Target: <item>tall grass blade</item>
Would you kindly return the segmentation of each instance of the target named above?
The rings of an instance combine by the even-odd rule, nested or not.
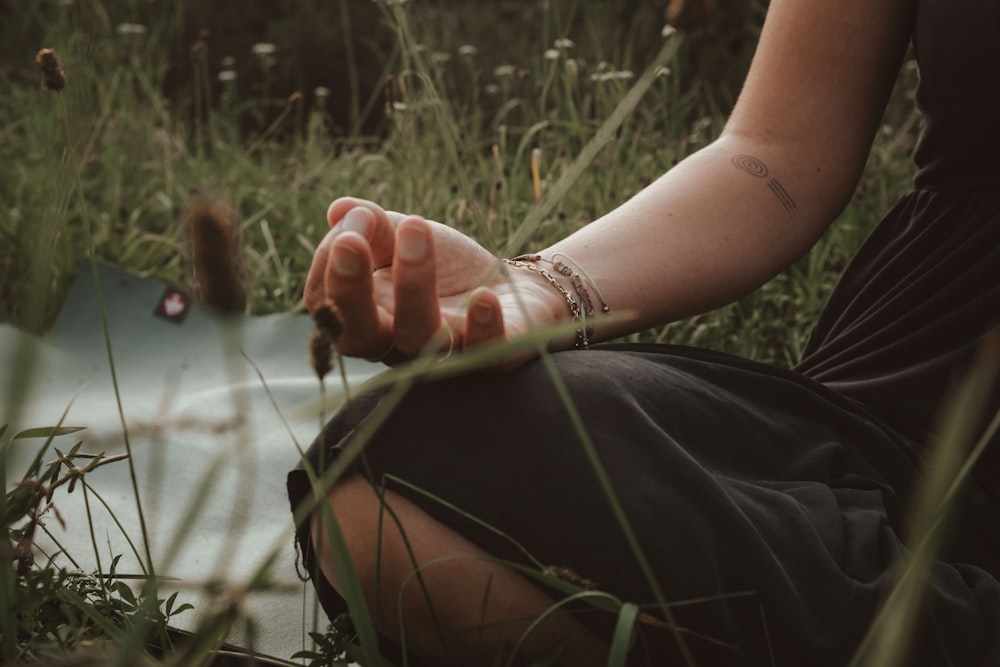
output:
[[[674,58],[682,42],[678,35],[674,35],[668,39],[640,77],[597,131],[570,166],[566,169],[537,206],[533,208],[506,244],[505,256],[511,257],[521,253],[544,220],[565,196],[572,186],[588,168],[603,148],[614,138],[617,131],[635,109],[656,78],[658,70]]]
[[[639,614],[639,607],[633,603],[624,603],[621,608],[612,637],[609,653],[608,667],[625,667],[627,663],[627,658],[633,642],[635,627]]]
[[[932,569],[941,544],[942,534],[954,505],[956,493],[971,473],[977,459],[993,439],[1000,427],[1000,411],[995,415],[981,435],[975,434],[982,422],[992,389],[1000,370],[1000,336],[986,340],[980,355],[965,378],[956,388],[944,407],[939,436],[930,451],[925,478],[915,502],[907,544],[916,545],[903,564],[900,579],[874,621],[851,663],[851,667],[901,667],[908,664],[911,642],[923,609]]]

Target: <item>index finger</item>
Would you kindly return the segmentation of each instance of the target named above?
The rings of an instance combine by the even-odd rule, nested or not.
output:
[[[330,227],[337,231],[353,231],[365,238],[371,249],[375,268],[391,265],[395,252],[395,227],[407,216],[393,211],[387,211],[374,202],[353,197],[341,197],[331,203],[327,212],[327,220]]]

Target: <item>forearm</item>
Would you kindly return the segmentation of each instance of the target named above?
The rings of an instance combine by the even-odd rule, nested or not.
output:
[[[843,206],[856,178],[849,173],[840,176],[841,183],[832,184],[817,166],[791,164],[777,152],[734,137],[724,137],[711,146],[685,160],[632,199],[576,233],[539,252],[546,258],[560,252],[572,258],[598,287],[613,311],[632,313],[636,319],[602,327],[598,321],[595,338],[604,339],[709,310],[743,296],[795,261],[808,250]]]

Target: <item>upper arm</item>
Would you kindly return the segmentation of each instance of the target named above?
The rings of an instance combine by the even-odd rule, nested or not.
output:
[[[911,36],[915,2],[908,0],[771,0],[759,43],[742,92],[722,135],[763,146],[796,173],[788,175],[802,187],[838,210],[846,201],[858,180]]]

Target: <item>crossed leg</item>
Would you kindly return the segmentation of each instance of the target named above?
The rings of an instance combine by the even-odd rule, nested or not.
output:
[[[367,480],[355,473],[336,484],[327,497],[345,539],[369,609],[377,611],[375,620],[381,633],[398,640],[405,633],[406,647],[434,664],[490,665],[520,642],[516,664],[544,661],[548,664],[581,667],[606,664],[608,646],[589,632],[570,613],[554,612],[527,634],[530,625],[554,604],[554,600],[518,572],[502,564],[460,534],[443,525],[401,495],[386,490],[380,498]],[[319,511],[311,521],[311,536],[324,574],[337,591],[342,591],[340,577],[323,530]],[[383,501],[398,521],[398,525],[382,505]],[[420,586],[414,573],[418,570],[424,586]]]

